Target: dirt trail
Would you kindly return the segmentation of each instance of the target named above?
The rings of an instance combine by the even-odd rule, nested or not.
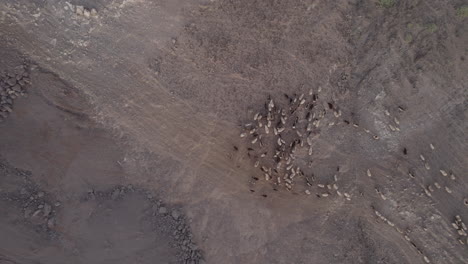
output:
[[[433,263],[459,263],[468,257],[451,225],[455,214],[468,219],[464,203],[468,181],[463,174],[468,166],[465,130],[466,81],[466,24],[455,14],[460,3],[389,1],[395,4],[384,8],[373,1],[69,1],[36,2],[23,0],[0,3],[0,45],[10,48],[5,51],[5,70],[16,66],[22,61],[7,54],[18,52],[31,66],[31,96],[16,100],[12,114],[1,126],[0,154],[11,166],[32,172],[31,180],[61,200],[69,201],[63,208],[81,207],[77,213],[60,212],[62,233],[83,241],[92,240],[93,232],[112,219],[123,219],[144,234],[152,228],[143,217],[151,206],[143,195],[131,193],[122,200],[77,201],[95,191],[112,193],[113,186],[136,185],[174,207],[180,206],[193,234],[193,243],[202,249],[206,262],[212,263],[424,263],[424,256]],[[262,109],[268,95],[280,101],[284,93],[301,95],[311,89],[320,93],[320,104],[332,102],[343,111],[337,125],[324,131],[316,142],[320,147],[315,157],[314,172],[319,181],[329,181],[337,173],[342,187],[354,198],[349,201],[336,196],[325,199],[296,192],[275,191],[262,180],[252,185],[251,178],[262,176],[246,154],[249,143],[240,137],[240,125],[250,121],[255,113]],[[129,230],[123,238],[112,238],[115,252],[154,247],[141,257],[132,252],[129,261],[146,262],[154,255],[171,264],[184,252],[172,234],[166,234],[151,242],[143,235],[141,244],[132,245],[122,241],[135,238]],[[95,252],[102,245],[86,245],[86,250],[63,256],[76,262],[106,263],[114,253],[105,256]],[[71,228],[72,224],[99,207],[114,208],[111,214],[97,215],[95,225]],[[443,186],[428,197],[423,190],[436,182]],[[126,222],[118,222],[101,233],[107,237]],[[14,249],[3,248],[1,254],[13,259]],[[457,176],[456,181],[439,174],[444,169]],[[130,208],[142,218],[123,217]],[[32,256],[16,262],[25,263],[38,257]],[[366,177],[366,169],[372,170],[372,177]],[[385,217],[376,217],[376,210]],[[114,260],[128,261],[117,256]]]

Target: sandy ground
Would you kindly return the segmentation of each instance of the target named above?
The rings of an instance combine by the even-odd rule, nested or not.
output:
[[[467,20],[459,11],[464,1],[200,1],[148,1],[144,0],[52,1],[5,0],[0,3],[0,83],[4,92],[0,128],[0,263],[466,263],[468,259],[466,234],[461,223],[468,223],[467,146],[466,142]],[[277,107],[288,108],[287,96],[308,95],[310,90],[318,96],[315,108],[328,111],[315,131],[313,155],[299,155],[298,162],[314,180],[311,186],[298,182],[291,192],[266,180],[255,162],[260,150],[247,139],[239,137],[256,112],[264,111],[268,96],[275,100]],[[341,195],[330,189],[326,198],[319,184],[338,184]],[[266,146],[274,146],[277,140],[265,140]],[[332,113],[339,108],[339,117]]]

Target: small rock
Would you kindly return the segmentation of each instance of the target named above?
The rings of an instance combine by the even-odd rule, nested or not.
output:
[[[96,9],[92,8],[90,12],[90,15],[94,17],[97,16],[97,12]]]
[[[33,213],[32,217],[35,217],[39,215],[42,211],[41,210],[37,210]]]
[[[24,211],[24,218],[29,218],[32,212],[33,211],[29,208],[26,208]]]
[[[74,12],[78,15],[83,15],[84,11],[84,7],[82,6],[76,6],[76,11]]]
[[[194,244],[192,243],[189,245],[190,249],[194,251],[198,249],[198,247]]]
[[[7,84],[11,86],[14,86],[16,83],[16,79],[14,78],[10,78],[7,80]]]
[[[21,86],[18,84],[17,84],[13,86],[12,89],[17,92],[20,92],[21,90]]]
[[[37,196],[39,198],[43,197],[45,194],[45,193],[41,191],[41,192],[38,193]]]
[[[85,18],[89,18],[91,14],[89,10],[85,9],[84,8],[83,15]]]
[[[115,189],[112,193],[111,195],[111,199],[114,200],[116,200],[119,196],[120,195],[120,191],[119,189]]]
[[[23,66],[19,66],[21,67],[16,68],[15,73],[18,77],[18,75],[21,76],[24,74],[25,70]]]
[[[55,226],[55,218],[50,218],[47,222],[47,226],[49,229],[53,229]]]
[[[45,217],[49,216],[49,215],[52,211],[52,207],[48,204],[46,203],[44,206],[43,213],[44,211],[44,215]]]
[[[95,196],[94,192],[88,192],[88,199],[93,200],[95,200],[96,196]]]
[[[166,214],[167,212],[167,208],[163,207],[160,207],[158,211],[160,215],[161,214]]]
[[[176,220],[180,217],[180,213],[176,210],[173,210],[171,214],[174,219]]]
[[[7,106],[6,104],[2,106],[2,109],[7,112],[12,112],[12,108],[8,105]]]

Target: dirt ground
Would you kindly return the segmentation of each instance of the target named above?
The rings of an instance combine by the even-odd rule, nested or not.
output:
[[[63,1],[3,0],[0,7],[0,263],[384,263],[468,263],[468,183],[467,104],[468,87],[468,19],[466,1],[374,0],[331,1],[317,0],[190,0],[75,0]],[[274,99],[276,109],[291,109],[293,98],[306,101],[315,117],[309,153],[298,149],[294,163],[300,176],[291,189],[268,178],[272,173],[262,159],[257,133],[263,134],[263,147],[271,154],[277,146],[276,136],[253,118],[256,113],[270,113],[268,102]],[[291,117],[281,139],[288,141],[302,134],[291,129]],[[245,125],[253,122],[261,132],[247,133]],[[307,118],[298,120],[299,126],[307,125]]]

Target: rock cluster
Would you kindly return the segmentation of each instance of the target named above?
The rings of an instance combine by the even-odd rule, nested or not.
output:
[[[168,228],[167,232],[170,232],[176,244],[175,246],[180,250],[178,256],[180,263],[189,264],[200,264],[204,262],[201,250],[198,247],[193,240],[193,235],[189,226],[187,223],[187,220],[178,209],[172,208],[173,209],[168,208],[168,205],[163,205],[161,201],[155,201],[153,208],[154,215],[159,217],[161,222]]]
[[[11,202],[22,209],[23,215],[23,219],[27,222],[31,223],[38,230],[44,231],[52,236],[56,234],[55,230],[57,209],[62,205],[52,197],[52,195],[42,190],[34,183],[30,179],[30,172],[11,167],[5,163],[0,159],[0,174],[4,177],[11,177],[22,178],[22,185],[16,187],[17,189],[8,191],[0,189],[0,200]]]
[[[84,6],[78,5],[74,5],[70,3],[66,3],[65,9],[68,10],[70,9],[72,11],[78,16],[83,17],[88,19],[92,17],[97,17],[98,15],[97,10],[94,8],[89,8]]]
[[[129,185],[127,186],[118,186],[108,192],[102,193],[89,190],[87,199],[95,199],[95,197],[107,197],[113,200],[122,199],[126,193],[133,192],[139,193],[146,196],[146,198],[153,204],[152,209],[152,215],[154,223],[158,228],[172,237],[175,244],[174,246],[178,249],[178,262],[185,264],[200,264],[204,263],[202,252],[193,240],[193,235],[185,217],[180,210],[164,203],[160,200],[155,198],[150,192]]]
[[[12,71],[6,72],[0,72],[0,122],[6,119],[13,110],[14,102],[18,97],[27,95],[27,88],[30,83],[29,73],[26,65],[21,65],[23,66],[18,67]]]

